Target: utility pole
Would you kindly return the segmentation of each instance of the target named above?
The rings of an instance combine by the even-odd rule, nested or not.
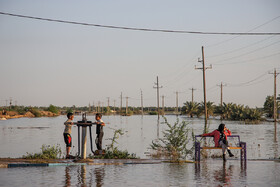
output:
[[[178,113],[178,91],[174,92],[176,93],[176,116]]]
[[[202,68],[197,68],[195,65],[195,69],[202,69],[203,71],[203,85],[204,95],[204,99],[205,115],[205,125],[204,132],[206,132],[207,126],[207,120],[208,116],[207,111],[206,93],[206,81],[205,70],[208,69],[212,69],[212,65],[209,66],[211,67],[205,67],[204,49],[203,45],[202,47],[202,60],[198,59],[199,60],[197,61],[202,63]]]
[[[130,97],[126,97],[126,116],[128,113],[128,98]]]
[[[108,106],[107,107],[107,113],[110,113],[110,97],[107,97]]]
[[[158,117],[158,121],[160,118],[159,104],[159,88],[163,88],[161,87],[163,86],[159,87],[158,75],[157,77],[157,82],[155,84],[156,86],[152,87],[158,90],[157,91],[157,105]]]
[[[89,101],[89,114],[91,111],[91,106]]]
[[[223,84],[222,81],[220,85],[216,85],[221,88],[221,97],[220,102],[221,100],[220,104],[222,108],[223,104],[223,86],[228,86],[225,84]]]
[[[164,95],[162,95],[162,110],[163,116],[165,114],[164,103]]]
[[[11,109],[12,103],[12,97],[10,97],[10,104],[9,102],[10,106],[10,110]]]
[[[194,101],[194,90],[197,90],[193,88],[189,89],[192,90],[192,104]]]
[[[98,101],[98,106],[97,111],[99,114],[100,110],[100,101]]]
[[[115,108],[115,104],[116,100],[114,100],[114,113],[116,111]]]
[[[276,99],[277,95],[276,90],[276,81],[277,75],[279,75],[280,73],[276,71],[276,68],[275,68],[273,73],[269,73],[269,74],[273,74],[274,76],[274,108],[273,112],[274,122],[278,121],[277,120],[277,103]],[[275,129],[276,127],[276,122],[275,124]]]
[[[141,106],[142,116],[144,114],[143,107],[143,94],[141,89],[140,88],[141,94]]]
[[[122,93],[121,91],[120,102],[120,116],[122,113]]]

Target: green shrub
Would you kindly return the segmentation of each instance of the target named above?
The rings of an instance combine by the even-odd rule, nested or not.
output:
[[[47,110],[53,113],[58,114],[59,114],[59,111],[57,107],[51,104],[48,108]]]
[[[119,137],[119,135],[123,135],[124,134],[122,130],[120,129],[118,129],[114,131],[114,135],[112,139],[112,141],[110,145],[107,145],[106,150],[104,155],[97,156],[99,157],[97,158],[110,159],[137,159],[136,154],[129,154],[127,150],[123,151],[120,150],[116,147],[114,147],[114,144],[118,142],[116,141]],[[94,158],[94,156],[90,155],[89,158]]]
[[[54,146],[46,145],[44,145],[46,144],[42,145],[41,150],[42,151],[41,153],[37,153],[33,154],[27,152],[27,155],[23,155],[22,158],[29,159],[56,159],[60,158],[62,153],[61,149],[59,145]]]
[[[149,115],[157,115],[159,113],[155,111],[151,111],[150,113],[149,111]]]
[[[192,139],[190,138],[189,137],[189,133],[191,129],[186,126],[189,124],[184,121],[180,122],[178,118],[174,125],[169,124],[166,118],[164,116],[165,123],[169,127],[164,131],[163,132],[163,138],[160,138],[156,141],[152,141],[150,148],[156,151],[156,156],[164,156],[173,160],[186,159],[187,155],[192,154],[194,147],[193,147],[189,149],[188,150],[187,145],[194,137],[193,132],[192,130]]]
[[[30,108],[29,111],[33,114],[34,114],[35,117],[42,117],[42,115],[39,111],[38,109],[34,108]]]

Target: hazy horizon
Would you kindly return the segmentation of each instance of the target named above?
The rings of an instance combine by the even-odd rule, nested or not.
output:
[[[179,91],[179,107],[186,101],[191,101],[191,88],[195,88],[194,95],[194,101],[203,102],[202,71],[194,69],[201,66],[197,59],[201,57],[201,47],[204,46],[206,67],[212,65],[212,69],[206,70],[207,96],[207,101],[213,101],[217,106],[220,102],[220,86],[221,82],[227,85],[223,87],[223,101],[247,105],[251,107],[262,107],[268,95],[273,95],[274,78],[271,72],[276,68],[280,73],[280,35],[251,36],[186,34],[136,31],[85,26],[14,17],[0,14],[0,78],[1,82],[0,101],[0,106],[6,106],[6,100],[12,98],[18,105],[47,106],[51,104],[58,106],[86,106],[103,102],[107,107],[107,98],[110,97],[110,106],[116,100],[116,106],[120,106],[120,94],[123,93],[123,106],[125,106],[125,97],[129,97],[129,106],[141,106],[140,99],[142,90],[144,101],[144,106],[157,106],[155,83],[157,75],[159,78],[160,96],[165,95],[165,106],[176,106],[176,91]],[[175,1],[162,0],[144,1],[131,1],[127,0],[113,1],[78,1],[66,0],[58,1],[12,0],[8,1],[0,0],[0,12],[4,12],[37,17],[96,24],[129,27],[170,30],[177,30],[211,32],[275,32],[280,33],[280,1],[275,0],[223,1],[214,0],[188,1],[179,0]],[[277,94],[280,94],[280,80],[278,75],[277,80]],[[162,102],[160,98],[160,107]]]

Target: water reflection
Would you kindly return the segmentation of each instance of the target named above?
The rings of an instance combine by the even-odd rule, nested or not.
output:
[[[70,167],[65,167],[65,185],[63,186],[68,187],[72,186],[71,185],[71,178],[70,171]]]
[[[229,165],[229,167],[226,167],[226,162],[223,162],[223,164],[222,168],[220,168],[214,171],[214,176],[215,180],[220,182],[224,185],[222,186],[231,186],[231,178],[233,174],[233,167],[234,167],[233,165]]]
[[[206,162],[196,163],[195,166],[194,178],[197,182],[198,184],[202,184],[206,182],[206,180],[208,184],[212,184],[212,186],[233,186],[233,181],[239,180],[241,183],[246,181],[247,179],[247,162],[245,161],[240,161],[240,167],[237,166],[235,162],[224,162],[220,161],[222,162],[210,163]]]
[[[79,168],[78,169],[78,174],[79,172],[78,179],[78,184],[81,186],[86,186],[86,167],[87,166],[83,165]]]
[[[105,170],[102,166],[102,168],[96,168],[94,169],[95,179],[96,187],[102,187],[104,183],[103,180],[104,182]]]
[[[65,167],[65,179],[64,186],[67,187],[73,186],[73,184],[80,186],[86,187],[87,186],[94,186],[94,182],[96,185],[96,187],[102,187],[104,184],[105,171],[104,167],[94,167],[89,173],[87,178],[87,174],[86,165],[83,165],[78,167],[74,166],[69,166]],[[72,170],[70,169],[73,168],[78,168],[74,170]],[[74,179],[77,178],[77,180]]]

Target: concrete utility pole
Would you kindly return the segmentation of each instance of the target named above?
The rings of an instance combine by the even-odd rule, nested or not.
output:
[[[221,103],[220,104],[222,108],[223,105],[223,86],[226,86],[226,84],[223,84],[222,81],[220,85],[216,85],[219,86],[221,89]]]
[[[9,102],[10,106],[10,110],[11,109],[12,103],[12,98],[10,96],[10,104]]]
[[[278,121],[277,120],[277,103],[276,99],[277,95],[276,90],[276,81],[277,75],[279,75],[280,73],[276,71],[276,68],[275,68],[273,73],[269,73],[269,74],[273,74],[274,76],[274,108],[273,112],[274,122]],[[275,124],[275,129],[276,127],[276,122]]]
[[[192,104],[194,101],[194,90],[197,90],[193,88],[189,89],[192,90]]]
[[[114,113],[116,111],[115,108],[115,104],[116,100],[114,100]]]
[[[155,84],[156,86],[152,87],[158,90],[157,91],[157,105],[158,117],[158,121],[160,119],[160,115],[159,104],[159,88],[163,88],[161,87],[163,86],[159,87],[158,75],[157,78],[157,82]]]
[[[106,112],[110,112],[110,97],[107,97],[108,107],[108,111]]]
[[[99,114],[100,110],[100,101],[98,101],[98,106],[97,111]]]
[[[174,92],[176,93],[176,114],[178,114],[178,91]]]
[[[142,113],[141,111],[142,115],[144,114],[143,107],[143,94],[141,89],[140,88],[141,94],[141,109]]]
[[[205,125],[204,132],[206,132],[207,124],[207,120],[208,116],[207,111],[206,93],[206,81],[205,70],[208,69],[212,69],[212,65],[209,66],[211,67],[205,67],[204,49],[203,45],[202,48],[202,60],[198,59],[199,60],[197,61],[202,63],[202,68],[197,68],[195,65],[195,69],[202,69],[203,71],[203,83],[204,97],[205,113]]]
[[[162,95],[162,108],[163,116],[165,114],[164,103],[164,95]]]
[[[128,113],[128,98],[130,97],[126,97],[126,116]]]
[[[120,102],[120,116],[122,113],[122,93],[121,91]]]

